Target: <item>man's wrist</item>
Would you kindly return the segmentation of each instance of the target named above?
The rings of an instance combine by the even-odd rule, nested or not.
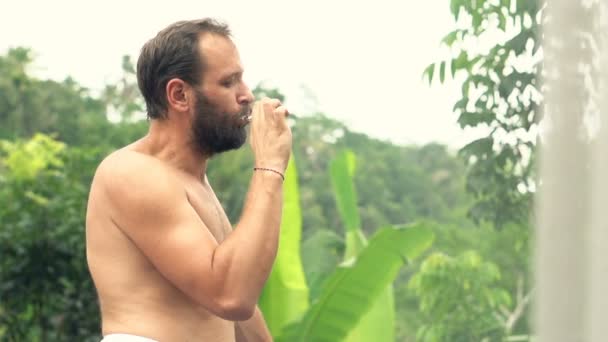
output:
[[[284,172],[282,172],[274,168],[266,167],[257,167],[257,166],[253,168],[254,172],[268,172],[273,173],[279,176],[280,176],[283,181],[285,180],[285,177]]]

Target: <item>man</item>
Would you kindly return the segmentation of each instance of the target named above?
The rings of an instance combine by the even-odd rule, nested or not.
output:
[[[291,149],[291,132],[286,122],[287,111],[278,100],[265,99],[254,104],[253,95],[242,79],[243,67],[227,26],[210,19],[179,22],[169,26],[143,46],[137,65],[138,85],[145,100],[150,121],[149,132],[145,137],[111,154],[99,165],[92,183],[88,205],[86,235],[88,265],[99,296],[104,341],[270,341],[271,337],[256,303],[276,257],[282,206],[282,184]],[[207,164],[214,154],[240,147],[246,141],[246,127],[249,123],[255,165],[243,212],[234,232],[205,175]]]

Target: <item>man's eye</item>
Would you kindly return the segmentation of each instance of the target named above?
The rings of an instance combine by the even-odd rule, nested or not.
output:
[[[230,79],[223,81],[222,84],[223,86],[228,87],[232,86],[235,82],[236,81],[235,78],[230,78]]]

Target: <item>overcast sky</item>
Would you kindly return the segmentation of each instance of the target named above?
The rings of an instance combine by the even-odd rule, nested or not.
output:
[[[447,1],[434,0],[413,2],[404,0],[346,1],[311,0],[305,1],[190,1],[72,1],[66,0],[44,1],[19,0],[3,6],[0,17],[0,53],[5,53],[9,47],[24,46],[32,48],[37,56],[34,72],[40,76],[61,80],[70,75],[82,84],[94,90],[120,76],[121,55],[128,54],[135,60],[143,43],[169,24],[178,20],[212,16],[226,21],[231,27],[245,67],[245,78],[252,87],[260,81],[279,87],[287,97],[286,103],[292,112],[302,114],[317,109],[343,122],[353,130],[401,144],[423,144],[435,140],[456,148],[472,138],[472,134],[463,132],[456,123],[456,116],[450,111],[459,95],[459,86],[456,82],[430,87],[421,78],[422,71],[431,61],[448,58],[448,51],[439,44],[442,37],[454,28]]]

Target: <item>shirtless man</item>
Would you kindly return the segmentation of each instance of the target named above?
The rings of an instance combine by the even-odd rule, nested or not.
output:
[[[104,341],[153,341],[170,342],[199,341],[268,341],[272,339],[257,304],[258,299],[276,256],[282,207],[282,184],[291,149],[291,132],[286,122],[287,111],[278,100],[267,99],[254,103],[254,97],[242,78],[243,68],[227,27],[211,19],[177,22],[166,28],[143,46],[137,65],[138,84],[146,103],[150,124],[147,136],[107,156],[98,167],[91,187],[86,220],[86,240],[88,265],[99,296]],[[250,143],[255,159],[249,190],[241,217],[234,231],[206,177],[207,164],[212,155],[240,147],[246,140],[248,123],[251,136]]]

